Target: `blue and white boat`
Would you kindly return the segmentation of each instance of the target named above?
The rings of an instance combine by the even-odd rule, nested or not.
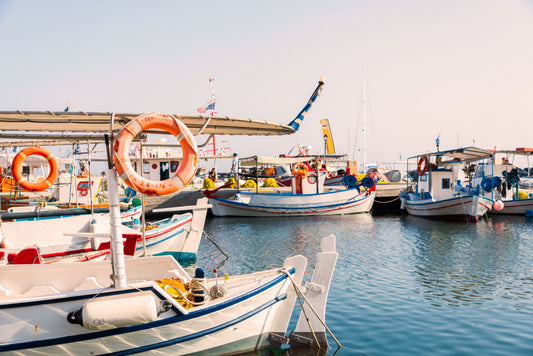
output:
[[[239,191],[228,199],[224,199],[209,191],[204,192],[209,199],[214,216],[238,216],[259,217],[292,216],[338,215],[371,212],[376,192],[372,188],[362,192],[354,184],[352,188],[338,187],[324,188],[325,172],[314,172],[310,173],[306,172],[303,176],[292,176],[291,181],[291,190],[263,191]],[[278,158],[271,158],[272,162],[281,160]],[[306,159],[296,158],[301,161]]]
[[[417,180],[413,187],[401,192],[401,208],[406,210],[411,215],[429,218],[469,221],[475,222],[492,208],[494,200],[482,195],[480,185],[472,184],[470,175],[474,170],[470,167],[472,163],[492,158],[492,152],[473,147],[468,147],[446,151],[441,151],[410,157],[408,163],[413,162],[417,163]]]
[[[473,180],[474,184],[481,185],[481,194],[486,197],[503,202],[500,204],[495,204],[489,213],[499,214],[525,215],[527,210],[533,210],[533,180],[530,167],[530,159],[533,155],[533,148],[524,148],[526,147],[513,150],[498,150],[494,151],[494,159],[490,162],[478,165]],[[520,163],[527,167],[524,171],[518,167]],[[523,162],[519,162],[521,158]]]

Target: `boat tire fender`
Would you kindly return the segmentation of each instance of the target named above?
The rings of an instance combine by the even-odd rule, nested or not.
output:
[[[362,186],[368,189],[373,187],[375,183],[373,179],[369,177],[364,177],[361,181]]]
[[[356,186],[357,181],[356,177],[350,174],[346,174],[343,178],[343,183],[349,188],[355,188]]]

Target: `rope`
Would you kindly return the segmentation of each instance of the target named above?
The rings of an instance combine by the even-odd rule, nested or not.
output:
[[[400,199],[399,195],[398,197],[391,199],[393,200],[383,201],[376,200],[374,201],[378,203],[382,203],[384,204],[393,202]]]
[[[229,257],[215,242],[209,237],[205,231],[202,232],[202,233],[208,240],[209,241],[214,244],[215,247],[228,259],[229,259]]]
[[[194,302],[187,298],[186,293],[184,293],[178,288],[174,286],[166,284],[163,288],[170,296],[174,298],[178,298],[179,296],[167,290],[167,286],[171,287],[176,290],[177,290],[180,295],[184,300],[192,305],[196,306],[205,304],[210,298],[209,293],[207,289],[200,281],[193,279],[191,288],[189,292],[193,296],[200,296],[205,298],[202,302]],[[197,290],[200,286],[206,293],[205,295],[196,293],[195,287]]]
[[[299,293],[304,299],[307,303],[307,304],[317,318],[327,331],[337,344],[339,347],[343,347],[325,323],[318,314],[307,298],[301,291],[298,286],[294,281],[292,277],[286,269],[282,269],[281,271],[285,274],[286,274],[298,294]],[[313,332],[312,328],[311,331]]]

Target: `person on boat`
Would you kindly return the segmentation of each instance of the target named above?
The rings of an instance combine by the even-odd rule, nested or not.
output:
[[[209,173],[209,179],[210,179],[214,182],[216,183],[218,180],[215,168],[212,168],[210,172]]]
[[[231,171],[231,176],[235,178],[236,181],[238,181],[239,163],[238,155],[237,153],[233,153],[233,157]]]

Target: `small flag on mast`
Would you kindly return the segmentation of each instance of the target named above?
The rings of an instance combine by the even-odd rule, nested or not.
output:
[[[213,100],[212,102],[207,105],[206,110],[215,110],[215,101]]]

